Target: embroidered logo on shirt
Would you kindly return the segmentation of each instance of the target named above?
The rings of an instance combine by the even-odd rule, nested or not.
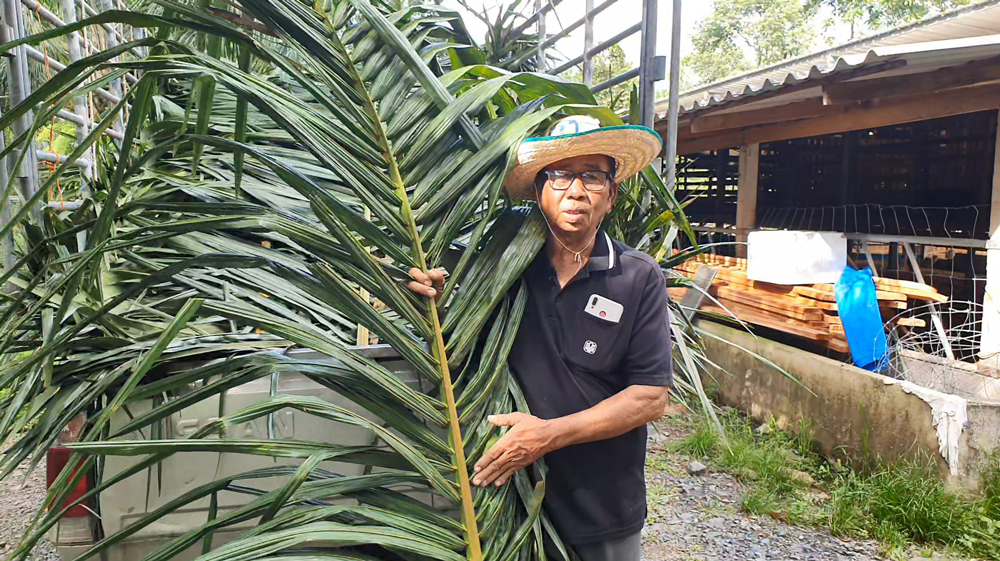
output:
[[[590,340],[589,340],[584,343],[583,349],[586,353],[591,354],[595,354],[597,349],[597,344]]]

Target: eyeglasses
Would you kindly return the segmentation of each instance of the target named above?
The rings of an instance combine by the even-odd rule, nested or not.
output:
[[[558,191],[563,191],[568,189],[578,177],[586,191],[593,192],[601,192],[605,190],[609,182],[610,175],[609,172],[598,170],[590,170],[577,173],[567,170],[545,170],[546,177],[551,188]]]

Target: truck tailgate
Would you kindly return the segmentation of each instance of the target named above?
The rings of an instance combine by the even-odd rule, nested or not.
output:
[[[281,459],[243,454],[204,452],[186,452],[173,455],[160,464],[130,477],[100,495],[100,504],[102,524],[105,535],[112,535],[154,510],[199,486],[228,475],[279,465],[297,465],[301,459]],[[373,445],[373,432],[360,427],[345,425],[286,409],[267,417],[262,417],[229,429],[226,438],[297,440],[328,442],[346,445]],[[372,416],[337,393],[297,373],[259,379],[229,390],[221,400],[223,416],[234,413],[252,404],[267,400],[272,394],[316,397],[371,418]],[[208,520],[210,499],[206,497],[182,510],[163,517],[135,534],[129,540],[169,539],[201,526]],[[220,416],[220,397],[214,397],[175,413],[163,422],[165,434],[154,437],[183,439]],[[218,494],[219,516],[252,500],[251,495],[225,491]],[[103,477],[109,477],[138,462],[141,458],[108,456]],[[343,475],[361,474],[364,466],[339,462],[325,462],[322,468]],[[280,487],[288,478],[275,477],[248,482],[248,486],[267,491]],[[395,371],[408,383],[419,383],[405,368],[406,363],[397,360],[382,363]],[[133,416],[148,412],[154,403],[149,400],[128,408]],[[119,427],[129,421],[124,412],[115,419],[112,426]],[[254,525],[254,520],[243,523],[242,528]],[[221,534],[215,545],[227,540]]]

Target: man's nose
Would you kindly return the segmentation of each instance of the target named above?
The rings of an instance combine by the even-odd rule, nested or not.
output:
[[[584,186],[582,178],[578,176],[574,178],[567,191],[565,196],[575,199],[587,198],[587,192]]]

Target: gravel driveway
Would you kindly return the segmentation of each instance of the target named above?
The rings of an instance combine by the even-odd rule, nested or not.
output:
[[[795,527],[767,517],[751,517],[739,512],[741,488],[730,475],[710,472],[696,476],[687,474],[685,458],[662,453],[666,441],[679,436],[663,428],[660,432],[650,431],[650,453],[658,453],[658,468],[648,470],[649,514],[644,534],[644,561],[775,560],[869,561],[886,559],[878,555],[876,543],[839,540],[825,531]],[[45,496],[45,467],[44,462],[25,479],[26,467],[20,467],[0,488],[0,558],[5,558],[17,543],[29,520]],[[53,545],[44,540],[31,556],[34,561],[60,561]]]
[[[26,479],[27,467],[22,465],[15,470],[0,486],[0,558],[6,558],[18,543],[28,523],[45,497],[46,492],[45,481],[45,465],[44,460]],[[58,561],[59,559],[54,546],[47,540],[43,540],[36,548],[30,559],[37,561]]]
[[[885,559],[877,554],[877,544],[870,542],[843,541],[823,531],[791,526],[768,517],[751,517],[739,512],[741,489],[731,476],[718,473],[690,476],[678,461],[677,469],[649,474],[649,517],[644,532],[644,553],[646,561],[705,560],[783,560],[864,561]]]
[[[688,430],[669,423],[658,424],[649,430],[647,471],[648,513],[643,535],[644,561],[780,561],[892,561],[879,554],[879,545],[873,541],[841,540],[822,529],[793,526],[767,516],[750,516],[740,511],[741,498],[745,490],[731,475],[708,470],[698,475],[691,475],[688,469],[692,459],[669,450],[670,443],[689,435]],[[913,548],[904,558],[913,561],[968,561],[946,554]]]

